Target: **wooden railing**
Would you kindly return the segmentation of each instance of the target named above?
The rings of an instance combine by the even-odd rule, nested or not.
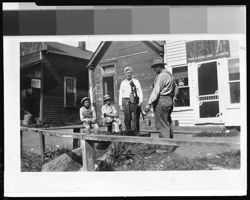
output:
[[[224,142],[207,139],[206,140],[196,137],[197,138],[191,137],[186,137],[181,139],[159,138],[158,133],[154,131],[147,132],[152,136],[148,137],[140,136],[111,135],[99,134],[80,133],[80,129],[82,126],[69,127],[74,130],[72,133],[68,133],[64,132],[65,133],[56,132],[53,130],[57,130],[60,128],[41,129],[33,128],[21,127],[20,132],[21,130],[21,152],[22,150],[22,137],[23,131],[34,131],[39,133],[41,154],[42,156],[42,161],[44,164],[45,142],[45,135],[50,136],[62,137],[66,135],[73,137],[73,148],[82,147],[82,160],[83,166],[82,171],[95,171],[94,164],[94,143],[105,142],[105,141],[110,142],[135,143],[147,144],[164,145],[184,146],[199,145],[204,145],[204,144],[216,146],[221,146],[234,147],[239,148],[240,144],[236,142]],[[64,127],[60,129],[67,129]]]

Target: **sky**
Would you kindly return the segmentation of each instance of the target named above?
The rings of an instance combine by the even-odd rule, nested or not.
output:
[[[86,42],[86,49],[94,52],[100,43],[100,41],[93,41],[89,42]],[[78,41],[68,40],[64,40],[59,42],[61,43],[77,47],[78,45]]]

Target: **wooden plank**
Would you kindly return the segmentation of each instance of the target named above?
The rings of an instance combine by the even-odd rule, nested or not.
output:
[[[45,136],[44,135],[40,130],[39,134],[40,148],[41,153],[42,163],[44,163],[45,159]]]
[[[82,156],[82,165],[83,163],[82,171],[95,171],[94,162],[94,143],[91,141],[81,140]]]
[[[21,156],[22,158],[23,150],[23,132],[24,131],[20,130],[20,144],[21,150],[20,154],[21,152]]]
[[[77,138],[81,139],[81,135],[85,133],[72,133],[60,132],[56,132],[52,130],[47,130],[34,128],[22,127],[21,128],[22,131],[27,131],[42,132],[42,133],[47,135],[49,136],[62,137],[67,136],[65,137],[70,137],[70,136],[74,138]]]
[[[80,147],[80,139],[78,138],[73,138],[73,149],[75,149],[79,147]],[[73,131],[73,133],[80,133],[80,128],[74,128]]]
[[[82,136],[83,141],[84,140],[97,141],[95,142],[102,141],[118,142],[137,143],[150,144],[167,145],[184,146],[197,145],[201,145],[208,144],[206,145],[225,146],[231,146],[238,147],[241,145],[238,143],[227,143],[219,141],[206,139],[207,140],[202,140],[198,138],[189,138],[179,139],[159,138],[146,137],[130,136],[124,136],[118,135],[120,136],[112,135],[102,135],[104,134],[96,135],[92,134],[88,135],[87,134]]]

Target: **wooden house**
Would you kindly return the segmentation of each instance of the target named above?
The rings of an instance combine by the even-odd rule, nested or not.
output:
[[[88,74],[87,65],[93,53],[89,51],[85,50],[85,43],[79,41],[79,47],[75,47],[55,42],[25,42],[20,44],[20,78],[21,108],[31,113],[35,119],[45,123],[66,122],[74,122],[79,121],[79,111],[81,98],[88,95]]]
[[[102,103],[103,105],[103,96],[108,93],[111,97],[113,102],[118,110],[118,99],[120,83],[124,78],[123,68],[128,65],[132,66],[134,71],[134,77],[140,81],[142,87],[144,98],[142,108],[143,110],[152,91],[152,85],[156,76],[150,67],[154,58],[159,55],[164,57],[164,59],[168,64],[168,69],[174,76],[179,87],[179,91],[177,104],[173,109],[172,119],[178,121],[180,126],[208,125],[225,126],[240,126],[240,67],[244,67],[244,63],[241,57],[239,41],[229,40],[223,40],[175,41],[169,41],[106,41],[101,43],[92,57],[88,65],[89,73],[90,96],[98,114],[99,117]],[[123,113],[120,111],[120,118],[123,118]],[[141,121],[142,126],[146,122]]]

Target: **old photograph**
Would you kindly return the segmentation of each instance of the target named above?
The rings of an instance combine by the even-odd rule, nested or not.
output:
[[[202,40],[198,37],[191,39],[164,39],[162,37],[158,40],[94,41],[73,40],[69,41],[44,41],[20,42],[20,172],[102,172],[165,171],[240,170],[242,166],[241,140],[242,136],[242,90],[241,69],[246,68],[244,42],[237,39],[206,39]]]

